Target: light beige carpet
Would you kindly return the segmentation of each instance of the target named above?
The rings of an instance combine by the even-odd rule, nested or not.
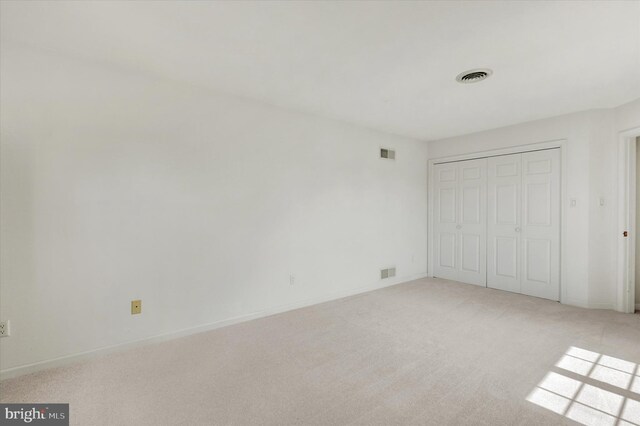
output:
[[[640,316],[574,308],[545,300],[441,280],[424,279],[254,321],[107,356],[83,363],[3,381],[0,385],[1,402],[70,402],[72,425],[195,425],[214,424],[255,425],[432,424],[514,425],[573,424],[572,418],[583,424],[640,424],[640,376],[636,363],[640,362]]]

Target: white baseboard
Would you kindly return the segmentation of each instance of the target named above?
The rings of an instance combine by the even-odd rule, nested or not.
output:
[[[586,301],[577,299],[564,299],[566,300],[561,300],[560,303],[565,305],[583,308],[590,308],[589,304]]]
[[[613,304],[609,303],[590,303],[588,306],[588,308],[593,309],[598,309],[615,310],[615,306]]]
[[[211,330],[296,309],[368,292],[427,277],[426,272],[405,277],[380,281],[372,285],[330,294],[275,307],[252,313],[184,329],[124,343],[103,347],[19,366],[0,370],[0,381],[43,370],[67,365],[96,357],[137,347],[169,340]]]

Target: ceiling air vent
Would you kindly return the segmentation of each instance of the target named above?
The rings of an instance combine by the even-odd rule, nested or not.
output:
[[[461,83],[473,83],[481,81],[487,78],[492,75],[492,70],[488,69],[475,69],[467,71],[460,74],[456,77],[456,80]]]
[[[380,151],[380,157],[384,159],[389,159],[394,160],[395,158],[395,151],[393,150],[388,149],[384,148],[381,148]]]

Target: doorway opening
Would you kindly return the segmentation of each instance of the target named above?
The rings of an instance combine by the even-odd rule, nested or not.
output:
[[[621,312],[633,313],[640,308],[640,269],[640,252],[640,127],[619,132],[618,153],[618,168],[619,172],[618,181],[619,185],[618,200],[618,264],[616,309]]]

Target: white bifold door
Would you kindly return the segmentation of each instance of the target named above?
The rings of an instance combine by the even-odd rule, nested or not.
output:
[[[467,283],[486,286],[486,198],[487,158],[435,165],[434,230],[434,244],[435,248],[434,271],[435,276]]]
[[[560,268],[560,161],[559,148],[525,153],[488,158],[488,194],[487,287],[516,292],[553,300],[559,301]]]
[[[555,300],[559,300],[560,270],[560,149],[550,149],[531,152],[440,164],[434,165],[434,199],[433,220],[434,276],[504,290]]]

